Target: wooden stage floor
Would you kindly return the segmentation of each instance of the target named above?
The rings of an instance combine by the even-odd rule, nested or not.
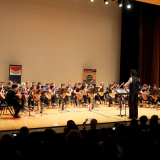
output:
[[[35,111],[30,113],[36,117],[24,117],[25,114],[20,114],[21,118],[17,118],[15,119],[10,115],[8,111],[1,115],[0,120],[0,131],[5,130],[12,130],[19,129],[23,126],[27,126],[29,128],[54,127],[52,126],[62,126],[66,125],[67,121],[70,120],[74,120],[77,125],[82,125],[86,118],[96,118],[98,121],[98,123],[116,122],[123,121],[129,121],[128,117],[127,119],[129,113],[129,109],[127,107],[126,111],[127,115],[122,117],[117,116],[120,112],[117,105],[117,107],[110,107],[102,105],[98,107],[91,111],[89,111],[87,107],[83,107],[75,108],[72,106],[68,106],[67,110],[70,112],[62,112],[62,113],[56,109],[52,109],[51,107],[44,110],[44,113],[47,113],[47,115],[35,114]],[[146,115],[150,120],[150,117],[154,114],[158,115],[160,114],[160,110],[147,108],[139,108],[139,117],[143,115]],[[125,112],[124,109],[123,111],[122,109],[122,116]],[[28,116],[28,111],[27,114]]]

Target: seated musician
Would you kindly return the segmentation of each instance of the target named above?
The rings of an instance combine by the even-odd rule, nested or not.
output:
[[[140,92],[141,95],[139,99],[140,99],[140,107],[143,107],[143,101],[151,102],[149,101],[151,101],[151,97],[149,95],[148,86],[145,84],[144,84]],[[143,93],[146,92],[144,95],[146,94],[147,95],[148,93],[147,99],[144,99],[143,97]]]
[[[26,90],[26,84],[23,82],[19,88],[19,92],[22,94],[21,103],[21,104],[23,108],[22,112],[24,110],[25,108],[25,106],[24,108],[25,104],[27,98],[26,97],[28,93]]]
[[[87,92],[83,95],[84,103],[84,105],[89,105],[87,103],[87,99],[89,99]],[[87,90],[88,84],[84,82],[82,84],[82,88],[81,86],[82,90]]]
[[[4,88],[4,82],[0,82],[0,100],[1,104],[5,103],[5,98],[6,94]]]
[[[82,94],[79,92],[82,91],[82,84],[83,83],[79,82],[77,88],[75,89],[76,95],[77,98],[78,94]],[[78,105],[76,105],[76,108],[79,107],[80,101],[79,99],[78,101]]]
[[[66,103],[65,99],[65,95],[61,94],[59,96],[59,108],[61,103],[62,103],[62,109],[64,109],[64,103]],[[63,89],[65,89],[65,84],[63,82],[61,85],[62,90]]]
[[[36,85],[33,85],[32,83],[32,88],[31,86],[28,96],[29,94],[28,101],[28,106],[32,106],[31,112],[32,111],[34,110],[35,103],[34,105],[33,93],[36,91]]]
[[[160,99],[160,96],[158,95],[151,95],[151,100],[152,106],[153,108],[153,104],[157,104],[158,101],[159,103]],[[155,83],[152,88],[151,86],[151,89],[157,90],[157,87]]]
[[[67,83],[66,89],[67,87],[68,89],[67,93],[69,93],[72,89],[71,82],[70,79]],[[69,96],[67,95],[66,94],[65,99],[66,102],[69,101]]]
[[[73,89],[71,93],[71,98],[75,103],[77,107],[77,99],[75,93],[74,93],[77,87],[77,83],[75,82],[73,86]]]
[[[56,85],[53,81],[50,85],[50,88],[53,93],[52,96],[51,101],[52,99],[52,106],[56,106],[56,102],[55,104],[56,100]]]
[[[37,83],[33,82],[31,83],[31,87],[35,86],[36,84]],[[36,87],[37,89],[37,86]],[[30,87],[30,89],[31,89],[31,88]]]
[[[42,89],[42,83],[40,82],[39,81],[36,87],[36,89]],[[40,95],[40,100],[42,104],[44,104],[44,100],[42,95]]]
[[[100,92],[102,93],[98,92],[96,96],[95,97],[96,102],[97,100],[97,104],[101,104],[101,101],[104,101],[104,92]],[[99,91],[102,89],[104,90],[104,82],[101,82],[99,87]]]
[[[52,90],[50,88],[50,83],[47,82],[45,87],[43,89],[42,96],[44,100],[44,103],[49,106],[49,102],[47,98],[47,96],[46,98],[44,93],[46,93],[47,92],[51,94]],[[56,103],[55,102],[55,95],[51,95],[52,104]],[[45,108],[46,108],[46,107],[45,106]]]
[[[93,110],[94,106],[94,94],[89,94],[90,90],[91,89],[95,87],[91,84],[88,89],[89,91],[88,90],[88,95],[89,99],[88,100],[89,103],[88,106],[90,112],[92,108]]]
[[[29,89],[29,82],[25,82],[26,86],[26,91],[29,91],[30,87]]]
[[[15,113],[13,117],[16,118],[22,118],[17,114],[21,111],[19,110],[22,109],[22,106],[18,103],[17,98],[18,95],[16,94],[18,90],[19,89],[17,84],[15,82],[12,86],[12,90],[8,91],[6,98],[6,100],[8,104],[8,106],[13,106],[14,108]]]
[[[115,82],[113,83],[114,87],[112,88],[116,89],[120,86],[116,83],[118,82]],[[115,94],[115,103],[118,103],[118,94]]]
[[[6,84],[8,85],[5,89],[5,93],[12,89],[13,82],[11,81],[10,81]]]
[[[112,93],[114,88],[114,86],[115,85],[111,84],[109,85],[109,89],[106,93],[106,101],[109,101],[109,108],[111,106],[112,102],[112,96],[111,98],[110,93]]]

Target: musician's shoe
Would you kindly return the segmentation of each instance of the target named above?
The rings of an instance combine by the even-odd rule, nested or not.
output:
[[[52,106],[56,106],[57,104],[56,103],[52,103]]]
[[[80,107],[78,106],[78,105],[74,107],[76,108]]]
[[[12,117],[17,118],[22,118],[18,115],[15,115]]]
[[[97,102],[97,105],[100,105],[100,102]]]
[[[140,108],[144,107],[142,106],[144,105],[140,105]]]

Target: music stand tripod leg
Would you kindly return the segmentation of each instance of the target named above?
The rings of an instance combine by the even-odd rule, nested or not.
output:
[[[41,108],[40,113],[38,113],[38,110],[35,114],[41,114],[41,116],[44,115],[48,115],[45,113],[43,113],[42,103],[40,101],[40,110]]]
[[[34,117],[35,116],[30,114],[31,108],[31,106],[29,106],[29,115],[24,115],[24,117],[29,116],[30,116]]]

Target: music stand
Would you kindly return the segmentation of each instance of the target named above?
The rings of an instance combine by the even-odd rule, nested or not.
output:
[[[125,115],[123,115],[121,114],[122,106],[122,101],[121,96],[124,95],[128,95],[129,94],[129,90],[125,89],[121,89],[123,88],[119,89],[115,89],[120,99],[120,108],[119,106],[120,110],[120,114],[116,116],[118,116],[123,117],[121,116],[126,116],[126,106],[125,109]]]
[[[68,88],[64,88],[63,90],[63,88],[59,88],[59,90],[57,92],[58,96],[59,94],[60,99],[58,100],[61,100],[62,104],[62,110],[57,110],[62,112],[61,113],[63,112],[61,111],[70,112],[65,109],[64,108],[64,99],[66,98],[63,98],[63,94],[66,94],[68,90]]]
[[[160,95],[160,89],[150,89],[150,95],[154,95],[154,97]],[[158,106],[157,104],[157,108],[158,110]]]

